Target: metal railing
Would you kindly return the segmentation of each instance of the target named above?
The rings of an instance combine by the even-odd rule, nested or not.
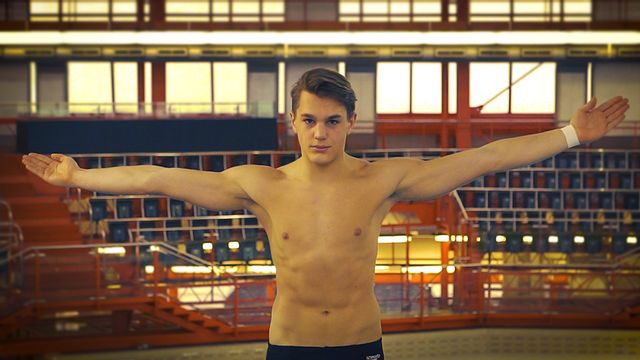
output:
[[[29,118],[33,117],[44,118],[94,117],[99,118],[141,118],[176,117],[223,116],[269,118],[275,118],[277,114],[276,103],[268,101],[260,101],[251,103],[243,102],[136,102],[57,102],[0,102],[0,116],[9,117]]]
[[[210,263],[183,253],[163,242],[142,242],[133,244],[59,246],[37,247],[26,249],[6,260],[0,260],[0,269],[6,270],[4,285],[0,290],[0,298],[10,301],[13,307],[1,307],[6,310],[36,302],[110,299],[145,296],[163,296],[226,321],[232,327],[267,323],[274,296],[252,296],[247,298],[240,296],[240,289],[256,287],[275,287],[275,279],[270,275],[243,278],[220,272]],[[453,262],[444,265],[436,272],[413,271],[414,265],[406,264],[404,273],[376,272],[376,293],[383,318],[413,318],[422,323],[430,316],[445,314],[537,313],[542,314],[564,313],[617,315],[640,303],[640,254],[636,252],[619,261],[602,264],[462,264]],[[174,265],[188,265],[197,271],[186,273],[177,271]],[[441,289],[442,277],[446,277],[451,291]],[[105,249],[119,247],[127,250],[119,253],[111,253]]]

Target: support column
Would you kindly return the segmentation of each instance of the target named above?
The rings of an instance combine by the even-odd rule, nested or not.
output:
[[[157,61],[152,63],[152,98],[154,113],[156,115],[165,115],[166,105],[166,69],[164,61]]]
[[[457,103],[458,123],[456,129],[456,148],[471,148],[471,128],[470,121],[471,117],[470,98],[470,94],[469,90],[470,86],[470,74],[469,70],[470,64],[466,62],[458,62],[457,69]]]

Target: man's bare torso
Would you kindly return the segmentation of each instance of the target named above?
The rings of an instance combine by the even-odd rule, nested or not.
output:
[[[390,197],[397,184],[393,176],[383,176],[383,167],[348,156],[349,170],[344,177],[322,182],[302,181],[295,162],[277,169],[261,168],[256,180],[245,187],[254,202],[248,207],[258,218],[268,234],[272,255],[277,271],[277,294],[273,307],[269,339],[272,344],[306,346],[334,346],[358,344],[378,340],[381,335],[379,308],[374,293],[374,275],[378,236],[382,220],[393,204]]]

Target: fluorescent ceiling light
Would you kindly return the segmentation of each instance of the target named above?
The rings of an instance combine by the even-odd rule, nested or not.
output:
[[[378,239],[378,243],[405,243],[412,240],[409,237],[405,235],[393,235],[391,236],[379,236]]]
[[[293,31],[287,32],[265,31],[217,31],[213,32],[197,31],[72,31],[3,31],[0,40],[0,45],[168,45],[344,45],[390,45],[394,46],[411,45],[591,45],[633,45],[640,44],[640,31],[477,31],[455,32],[429,32],[409,31],[385,32],[363,31],[356,32],[338,31]]]

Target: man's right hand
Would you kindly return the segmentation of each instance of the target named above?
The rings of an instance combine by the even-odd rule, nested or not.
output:
[[[22,157],[22,162],[26,167],[30,171],[44,180],[49,183],[58,186],[71,187],[73,175],[81,169],[73,158],[60,154],[51,154],[50,157],[40,154],[34,153],[30,153]]]

